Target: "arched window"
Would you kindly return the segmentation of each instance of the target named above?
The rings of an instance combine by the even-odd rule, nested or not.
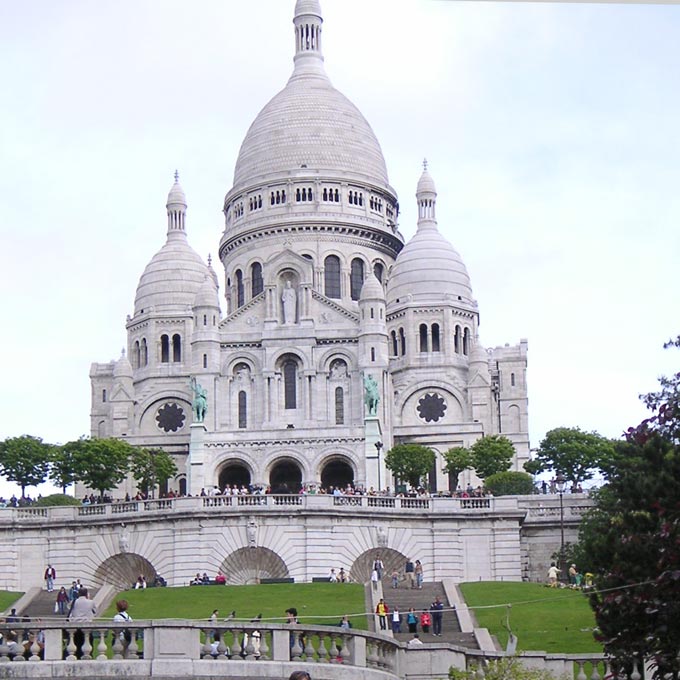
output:
[[[207,316],[205,313],[203,316],[203,325],[206,326],[207,326]]]
[[[419,329],[419,352],[427,352],[428,348],[427,325],[425,324],[420,324]]]
[[[287,360],[283,366],[284,388],[284,409],[296,409],[297,393],[297,365],[295,361],[291,360]]]
[[[207,354],[203,354],[203,368],[207,368],[207,362],[208,362],[207,358]]]
[[[325,290],[325,295],[330,298],[340,299],[341,295],[341,282],[340,261],[338,257],[334,255],[330,255],[325,258],[324,265],[325,270],[324,274]]]
[[[374,274],[378,280],[382,283],[383,282],[384,268],[382,264],[378,262],[375,262],[373,270],[374,270]]]
[[[432,352],[440,352],[440,331],[439,324],[435,323],[431,326],[432,344]]]
[[[173,362],[181,362],[182,359],[181,354],[181,338],[179,334],[174,334],[172,338],[173,354]]]
[[[463,353],[464,355],[468,355],[469,351],[469,345],[470,335],[469,328],[465,328],[464,330],[463,339]]]
[[[148,366],[148,350],[147,343],[144,337],[141,342],[140,351],[140,366]]]
[[[247,395],[245,391],[241,390],[238,395],[238,427],[241,429],[247,429]]]
[[[132,359],[132,363],[134,368],[139,368],[141,364],[141,356],[140,345],[139,341],[135,341],[133,348]]]
[[[392,351],[392,355],[396,357],[397,355],[398,357],[398,349],[397,336],[395,331],[391,331]]]
[[[170,359],[170,350],[169,339],[168,335],[164,334],[161,337],[161,363],[168,363]]]
[[[107,393],[106,389],[103,389],[102,392],[102,402],[105,403],[107,402]]]
[[[461,331],[460,326],[457,325],[455,328],[454,337],[454,349],[455,353],[460,354],[461,352]]]
[[[263,291],[262,265],[257,262],[252,264],[251,271],[251,282],[252,298],[259,294]]]
[[[240,307],[244,305],[245,301],[244,292],[244,288],[243,275],[240,269],[235,272],[236,284],[237,302],[237,306]]]
[[[186,477],[182,477],[178,480],[179,488],[179,495],[182,496],[186,496],[187,492],[187,481]]]
[[[336,425],[340,425],[344,424],[344,392],[342,387],[336,387],[335,392],[335,421]]]
[[[371,361],[374,362],[376,358],[375,347],[371,347],[370,349]]]
[[[399,329],[400,342],[401,350],[401,354],[403,357],[406,353],[406,340],[404,331],[403,327]]]
[[[354,258],[351,263],[350,281],[351,295],[352,300],[359,300],[364,280],[364,261],[358,258]]]
[[[515,378],[515,374],[513,373],[511,373],[511,386],[514,387],[515,387],[516,383]]]

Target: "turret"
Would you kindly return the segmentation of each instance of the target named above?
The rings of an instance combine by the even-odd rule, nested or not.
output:
[[[219,328],[220,318],[220,312],[218,292],[214,280],[210,273],[206,273],[204,280],[196,295],[193,306],[194,323],[191,341],[192,355],[192,373],[209,372],[219,372],[220,344]]]

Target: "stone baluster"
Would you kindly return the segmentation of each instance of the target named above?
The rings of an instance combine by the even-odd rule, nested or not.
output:
[[[68,661],[76,661],[77,659],[76,655],[77,647],[74,640],[75,630],[69,629],[67,633],[69,637],[66,647],[67,654],[66,659]]]
[[[303,651],[300,640],[301,634],[296,632],[297,633],[293,633],[294,638],[294,642],[291,651],[291,660],[297,660],[295,661],[301,660],[301,656]]]
[[[9,647],[6,643],[6,639],[7,631],[2,631],[2,638],[0,642],[0,663],[9,661]]]
[[[262,660],[268,660],[270,648],[269,648],[267,639],[269,635],[269,631],[260,631],[260,649],[259,647],[260,654],[259,658]]]
[[[211,653],[212,649],[211,644],[211,637],[212,629],[202,629],[205,636],[203,645],[201,647],[201,657],[204,659],[212,659],[212,655]]]
[[[323,663],[329,663],[329,654],[325,644],[325,642],[327,635],[323,633],[319,634],[318,658],[318,662]]]
[[[479,659],[476,666],[475,676],[477,680],[484,680],[485,676],[484,665],[483,659]]]
[[[220,635],[217,647],[218,654],[218,658],[222,658],[228,655],[229,649],[224,641],[224,635],[227,631],[223,631]]]
[[[247,629],[245,632],[245,642],[246,642],[244,650],[246,660],[256,660],[255,647],[253,641],[253,635],[254,631],[251,629]]]
[[[592,659],[592,667],[591,680],[602,680],[600,679],[604,676],[600,676],[598,664],[600,662],[596,659]]]
[[[233,641],[231,647],[231,653],[230,658],[236,660],[240,659],[241,651],[241,644],[239,640],[239,631],[235,629],[232,631]]]
[[[375,668],[378,666],[377,647],[376,643],[373,641],[367,641],[367,651],[366,662],[368,667]]]
[[[341,635],[340,637],[341,647],[339,653],[339,662],[346,664],[349,662],[350,657],[349,640],[348,636]]]
[[[315,651],[313,644],[313,637],[309,632],[303,638],[305,643],[303,659],[307,661],[314,661]]]
[[[576,680],[587,680],[587,677],[584,671],[584,661],[582,660],[578,660],[574,662],[578,665],[577,666]]]
[[[84,641],[82,647],[82,653],[81,660],[93,660],[92,654],[93,648],[91,642],[91,632],[88,630],[84,630]]]
[[[97,647],[97,660],[108,660],[107,653],[108,648],[106,641],[107,629],[99,629],[99,641]]]
[[[114,634],[112,646],[113,655],[112,659],[124,659],[124,647],[122,635],[122,632],[118,630],[114,630]]]
[[[329,653],[331,663],[338,663],[338,648],[336,642],[337,636],[331,633],[331,639]]]
[[[633,666],[633,670],[630,676],[630,680],[641,680],[642,676],[639,670],[639,666],[638,662],[634,662]]]
[[[139,650],[137,634],[137,630],[131,630],[131,639],[128,645],[126,655],[126,659],[139,659]]]

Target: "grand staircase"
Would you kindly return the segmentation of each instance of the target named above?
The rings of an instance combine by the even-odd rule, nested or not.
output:
[[[430,627],[430,633],[423,633],[420,624],[417,630],[420,638],[424,643],[431,642],[447,642],[475,649],[479,647],[473,634],[461,632],[456,613],[451,608],[441,582],[427,582],[423,583],[422,589],[411,589],[402,582],[396,590],[390,587],[388,579],[383,579],[383,596],[391,612],[388,618],[388,625],[391,626],[391,613],[397,606],[402,617],[401,632],[393,636],[400,641],[408,641],[414,636],[407,631],[406,616],[409,608],[413,607],[418,615],[424,610],[428,609],[437,596],[444,605],[444,609],[442,621],[442,633],[441,637],[434,636]]]

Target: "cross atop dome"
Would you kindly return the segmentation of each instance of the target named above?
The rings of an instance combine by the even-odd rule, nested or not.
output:
[[[426,171],[427,171],[428,167],[428,163],[427,158],[424,158],[423,161],[423,170]]]

